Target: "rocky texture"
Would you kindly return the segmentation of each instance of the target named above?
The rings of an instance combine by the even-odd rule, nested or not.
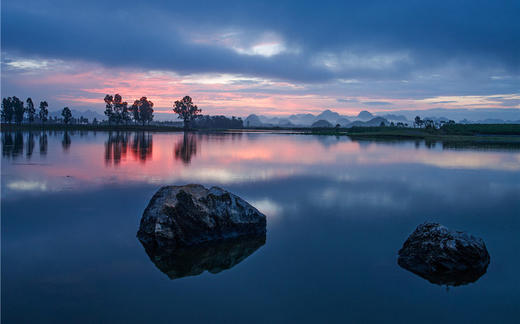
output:
[[[266,235],[245,236],[209,243],[200,244],[193,246],[176,248],[160,247],[155,244],[148,245],[142,242],[146,252],[158,269],[164,273],[171,279],[200,275],[205,271],[215,274],[233,267],[244,260],[258,249],[265,244]]]
[[[207,189],[201,185],[190,184],[183,186],[167,186],[160,188],[150,201],[143,214],[137,236],[142,243],[148,246],[156,246],[160,249],[191,246],[202,243],[250,235],[261,235],[266,233],[266,217],[255,208],[239,197],[217,187]]]
[[[483,240],[463,232],[450,230],[444,226],[434,223],[426,223],[418,226],[416,230],[410,235],[399,252],[398,264],[402,267],[422,277],[435,284],[456,286],[470,283],[475,281],[481,277],[486,271],[490,261],[490,257]]]

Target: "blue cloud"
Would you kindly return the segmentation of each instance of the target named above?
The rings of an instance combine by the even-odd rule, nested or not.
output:
[[[513,1],[468,2],[446,1],[332,1],[269,1],[255,2],[233,1],[112,1],[19,0],[2,2],[2,50],[12,54],[98,62],[105,65],[167,70],[183,73],[211,72],[238,73],[305,82],[319,82],[341,78],[378,79],[402,79],[418,72],[459,62],[461,66],[475,66],[482,70],[498,70],[517,75],[520,63],[520,25],[516,16],[520,9],[520,3]],[[273,33],[278,36],[284,50],[258,47],[236,50],[220,36],[230,30],[238,32],[234,44],[253,46],[258,35]],[[269,56],[252,55],[266,50],[277,54]],[[209,36],[209,40],[200,41],[196,35]]]

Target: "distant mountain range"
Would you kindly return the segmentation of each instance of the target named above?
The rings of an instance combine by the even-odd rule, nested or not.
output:
[[[451,109],[435,108],[437,109],[419,110],[400,110],[389,113],[372,113],[365,110],[356,115],[343,115],[328,109],[318,114],[304,113],[306,114],[294,114],[284,117],[275,117],[252,114],[244,119],[244,127],[312,127],[312,125],[320,121],[324,121],[328,123],[333,127],[338,124],[342,127],[361,126],[378,126],[383,122],[387,124],[400,122],[411,125],[415,116],[419,116],[423,119],[430,119],[436,122],[453,120],[459,123],[476,123],[489,124],[512,123],[520,123],[520,109],[505,108],[485,109]],[[92,121],[93,119],[102,120],[106,119],[105,115],[92,110],[81,111],[72,109],[72,116],[78,118],[82,116]],[[156,113],[154,120],[169,120],[179,121],[172,114]],[[48,116],[61,118],[61,111],[51,111]],[[322,122],[317,125],[329,125]]]
[[[363,126],[379,126],[382,122],[386,125],[399,122],[411,125],[415,116],[421,116],[422,119],[430,119],[436,122],[452,120],[462,123],[520,123],[520,109],[496,109],[505,114],[509,119],[492,118],[468,119],[466,118],[477,117],[492,116],[493,110],[488,108],[484,113],[478,110],[458,109],[432,109],[420,111],[397,111],[393,113],[374,114],[367,111],[362,111],[357,115],[352,116],[340,114],[328,109],[316,115],[310,114],[295,114],[284,117],[274,117],[252,114],[244,119],[244,127],[333,127],[338,124],[342,127]]]
[[[356,116],[352,116],[342,115],[336,112],[327,109],[319,114],[315,115],[311,114],[294,114],[287,117],[273,117],[251,114],[244,121],[244,126],[249,127],[333,127],[338,124],[342,127],[359,126],[379,126],[382,122],[388,125],[392,122],[405,122],[407,121],[406,117],[399,115],[390,115],[376,116],[367,111],[362,111]]]

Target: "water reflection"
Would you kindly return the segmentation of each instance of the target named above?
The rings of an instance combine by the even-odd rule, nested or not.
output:
[[[62,147],[64,152],[68,152],[70,148],[71,144],[71,138],[67,130],[63,133],[62,142]]]
[[[107,139],[105,143],[105,161],[107,165],[113,164],[116,165],[120,164],[121,160],[126,158],[128,145],[128,141],[129,133],[127,132],[118,132],[114,133],[109,131]]]
[[[134,159],[144,162],[147,160],[152,158],[153,149],[153,134],[146,132],[137,132],[133,134],[130,132],[109,132],[104,145],[105,150],[104,153],[105,165],[119,165],[122,161],[126,160],[127,152],[130,150]],[[132,141],[129,141],[130,137],[132,137]]]
[[[189,276],[196,276],[201,274],[205,271],[215,274],[233,267],[241,262],[248,257],[265,244],[266,238],[265,234],[258,236],[248,236],[211,243],[202,244],[190,247],[171,249],[158,247],[156,244],[147,245],[144,241],[140,241],[144,248],[150,259],[160,271],[164,273],[171,279],[176,279]]]
[[[169,184],[176,181],[218,184],[241,183],[307,174],[324,175],[344,182],[359,175],[365,168],[376,166],[423,165],[438,169],[457,169],[474,170],[483,169],[512,172],[520,170],[520,150],[506,149],[448,149],[446,144],[441,145],[417,141],[402,141],[395,140],[383,141],[351,140],[347,137],[276,134],[268,133],[187,133],[117,132],[73,132],[52,131],[48,132],[2,132],[2,154],[5,159],[24,158],[42,162],[53,167],[41,169],[19,169],[12,165],[14,179],[29,177],[44,178],[49,189],[61,190],[65,185],[60,176],[64,173],[71,176],[70,181],[86,184],[102,184],[108,180],[118,182],[133,181]],[[34,156],[35,142],[39,144],[40,156]],[[114,170],[111,166],[117,166],[119,170]]]
[[[13,132],[2,132],[2,156],[15,159],[23,154],[24,150],[24,133],[20,131],[15,131],[13,140]],[[28,132],[26,144],[26,158],[30,159],[32,155],[34,147],[34,135],[32,132]]]
[[[153,138],[152,133],[146,132],[136,132],[131,146],[131,149],[135,157],[137,157],[140,161],[144,163],[148,159],[152,158]]]
[[[29,160],[30,159],[33,153],[34,148],[35,144],[34,136],[33,132],[29,132],[26,145],[26,156]]]
[[[393,138],[367,138],[363,137],[349,136],[352,141],[359,143],[360,146],[367,147],[372,144],[379,145],[403,145],[409,143],[413,143],[416,149],[425,148],[432,150],[435,150],[440,147],[444,150],[469,150],[492,151],[516,151],[520,150],[520,142],[514,141],[514,137],[510,142],[505,139],[501,141],[491,142],[484,137],[482,139],[473,141],[466,141],[462,140],[458,141],[451,140],[447,141],[427,139],[414,139],[416,140]]]
[[[183,137],[175,144],[174,151],[174,155],[176,160],[181,160],[185,164],[190,164],[193,155],[194,157],[197,153],[197,135],[193,133],[184,132]]]
[[[454,287],[464,285],[475,282],[487,272],[487,266],[483,269],[471,271],[459,271],[443,272],[441,271],[433,273],[425,270],[429,267],[425,264],[423,268],[419,266],[411,267],[404,263],[398,261],[399,266],[406,270],[411,272],[430,282],[431,283],[444,286],[452,286]]]
[[[47,154],[48,140],[46,132],[42,132],[40,135],[39,140],[39,151],[41,156],[45,156]]]
[[[10,157],[12,155],[13,145],[14,145],[13,140],[12,134],[9,132],[2,132],[2,156],[6,157]]]

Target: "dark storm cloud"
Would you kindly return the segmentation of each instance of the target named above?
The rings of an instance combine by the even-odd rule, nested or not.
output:
[[[175,71],[181,73],[213,72],[238,73],[306,82],[314,82],[337,78],[370,78],[400,79],[421,71],[455,63],[460,65],[500,71],[514,75],[518,73],[520,57],[520,30],[517,15],[520,11],[520,1],[364,1],[357,3],[342,1],[178,1],[123,1],[7,0],[2,2],[2,50],[12,55],[45,57],[91,61],[110,66],[124,66]],[[197,41],[195,35],[211,35],[225,30],[239,31],[239,43],[254,43],[255,37],[266,32],[273,32],[283,38],[287,51],[269,57],[239,54],[235,50],[212,41]],[[321,63],[332,60],[332,67]]]

